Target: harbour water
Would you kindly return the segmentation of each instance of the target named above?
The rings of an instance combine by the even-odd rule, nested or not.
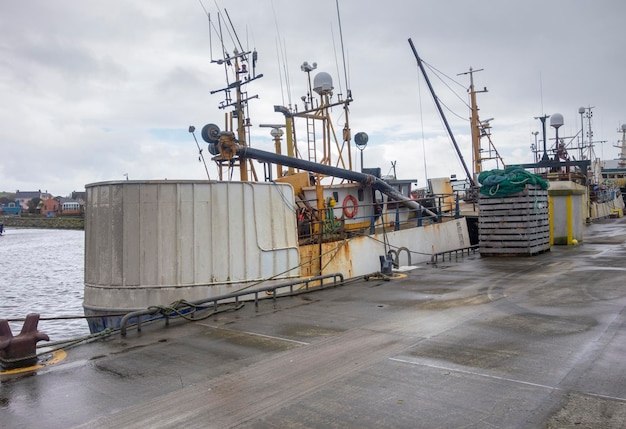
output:
[[[9,228],[0,239],[0,319],[22,319],[29,313],[39,313],[42,319],[75,316],[77,319],[40,320],[38,330],[49,335],[51,342],[79,337],[89,334],[87,322],[82,318],[83,314],[82,306],[84,273],[84,231],[44,229],[17,229]],[[16,336],[21,330],[22,322],[9,322],[13,332]]]

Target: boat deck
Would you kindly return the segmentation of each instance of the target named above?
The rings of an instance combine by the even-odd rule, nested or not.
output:
[[[433,265],[423,263],[392,280],[361,279],[336,288],[261,303],[258,309],[252,304],[197,322],[154,323],[137,330],[69,349],[64,360],[27,375],[2,375],[0,389],[1,426],[9,428],[112,428],[235,428],[454,428],[568,428],[624,428],[626,414],[626,218],[608,219],[586,227],[584,243],[570,247],[552,247],[551,251],[531,257],[482,257],[474,255]]]

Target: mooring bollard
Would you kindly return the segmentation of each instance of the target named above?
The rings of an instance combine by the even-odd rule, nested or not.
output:
[[[7,369],[20,368],[33,365],[37,362],[36,345],[38,341],[42,340],[49,341],[49,336],[37,330],[40,315],[36,313],[30,313],[26,317],[20,334],[13,336],[7,319],[0,320],[0,367]]]

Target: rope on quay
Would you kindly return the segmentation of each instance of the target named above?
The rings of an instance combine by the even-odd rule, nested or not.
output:
[[[85,316],[87,315],[79,316],[74,315],[70,316],[66,316],[44,317],[40,317],[38,321],[49,321],[64,320],[87,319],[95,318],[116,317],[122,317],[127,313],[111,313],[109,314],[97,315]],[[6,319],[9,322],[23,322],[27,319],[23,318],[10,318]]]
[[[146,309],[150,310],[155,312],[151,314],[160,314],[166,317],[178,316],[186,320],[195,322],[207,319],[213,315],[228,311],[236,311],[244,307],[244,302],[224,309],[212,311],[201,317],[190,316],[189,314],[195,314],[196,311],[201,311],[208,308],[213,307],[213,305],[209,306],[197,305],[183,299],[182,299],[165,306],[151,306]],[[191,310],[183,313],[180,308],[190,308]]]
[[[87,335],[69,339],[52,342],[48,342],[44,344],[37,344],[37,348],[48,348],[52,347],[53,349],[46,352],[47,353],[53,352],[62,348],[66,349],[79,344],[83,342],[91,340],[104,338],[110,336],[120,330],[117,328],[113,329],[107,328],[101,331]]]
[[[107,328],[98,332],[73,338],[51,342],[37,344],[35,348],[45,350],[31,355],[25,356],[18,358],[0,358],[0,363],[3,366],[12,366],[17,363],[35,359],[39,359],[63,349],[68,349],[83,343],[106,338],[116,334],[120,332],[121,328]],[[201,317],[194,317],[190,315],[209,307],[196,305],[184,300],[178,300],[169,305],[161,306],[153,306],[148,308],[156,311],[152,314],[160,314],[168,318],[174,316],[179,316],[188,321],[202,321],[216,314],[228,311],[233,311],[241,309],[244,305],[243,303],[218,310],[214,310]],[[111,313],[109,314],[90,316],[69,316],[43,317],[38,319],[47,321],[81,319],[109,317],[123,317],[128,313]],[[10,322],[24,322],[26,318],[13,318],[11,319],[4,319]],[[160,320],[159,316],[142,322],[144,324]],[[186,312],[181,311],[182,307],[191,308],[191,310]],[[130,326],[137,326],[136,322]]]
[[[208,306],[192,303],[185,300],[179,300],[165,306],[152,306],[143,311],[137,311],[128,313],[122,318],[119,330],[122,336],[126,336],[127,327],[127,323],[131,318],[135,318],[136,322],[129,325],[136,328],[138,332],[141,331],[141,326],[145,323],[151,323],[165,319],[166,327],[169,323],[169,319],[173,316],[177,316],[189,321],[195,322],[205,320],[214,315],[230,311],[236,311],[244,307],[244,303],[237,303],[226,308],[217,309],[215,305]],[[195,313],[200,310],[201,311],[212,307],[216,309],[201,317],[196,317]],[[180,308],[193,308],[190,311],[182,312]],[[142,320],[142,316],[153,316],[147,320]]]
[[[37,360],[43,357],[54,353],[63,349],[68,349],[77,345],[83,342],[108,337],[120,329],[106,329],[97,333],[70,339],[53,342],[48,342],[44,344],[37,344],[36,349],[45,349],[45,351],[17,358],[0,358],[0,367],[10,368],[21,362],[27,362],[33,360]]]
[[[235,311],[241,309],[244,305],[244,303],[217,310],[214,310],[201,317],[194,317],[190,315],[208,308],[208,306],[199,306],[182,299],[165,306],[152,306],[147,309],[154,309],[153,315],[160,314],[167,318],[174,316],[179,316],[184,319],[192,322],[205,320],[214,315],[229,311]],[[107,338],[120,332],[121,328],[107,328],[101,331],[87,335],[69,339],[51,342],[37,344],[37,348],[43,348],[47,349],[45,352],[39,353],[35,356],[39,356],[51,353],[61,349],[67,349],[84,342]],[[111,317],[122,317],[129,313],[111,313],[97,316],[65,316],[41,318],[40,320],[46,320],[51,321],[58,320],[81,319]],[[154,322],[160,320],[160,317],[155,317],[141,322],[143,324]],[[187,307],[193,309],[187,312],[182,312],[180,307]],[[7,319],[10,321],[19,321],[23,319]],[[137,323],[134,323],[129,326],[137,327]]]

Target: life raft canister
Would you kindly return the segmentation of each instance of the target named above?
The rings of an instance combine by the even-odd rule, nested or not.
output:
[[[342,203],[344,216],[348,218],[352,218],[357,215],[358,209],[358,202],[356,198],[352,195],[348,195],[344,198],[343,203],[343,205]],[[347,204],[351,203],[351,205],[350,206]]]

